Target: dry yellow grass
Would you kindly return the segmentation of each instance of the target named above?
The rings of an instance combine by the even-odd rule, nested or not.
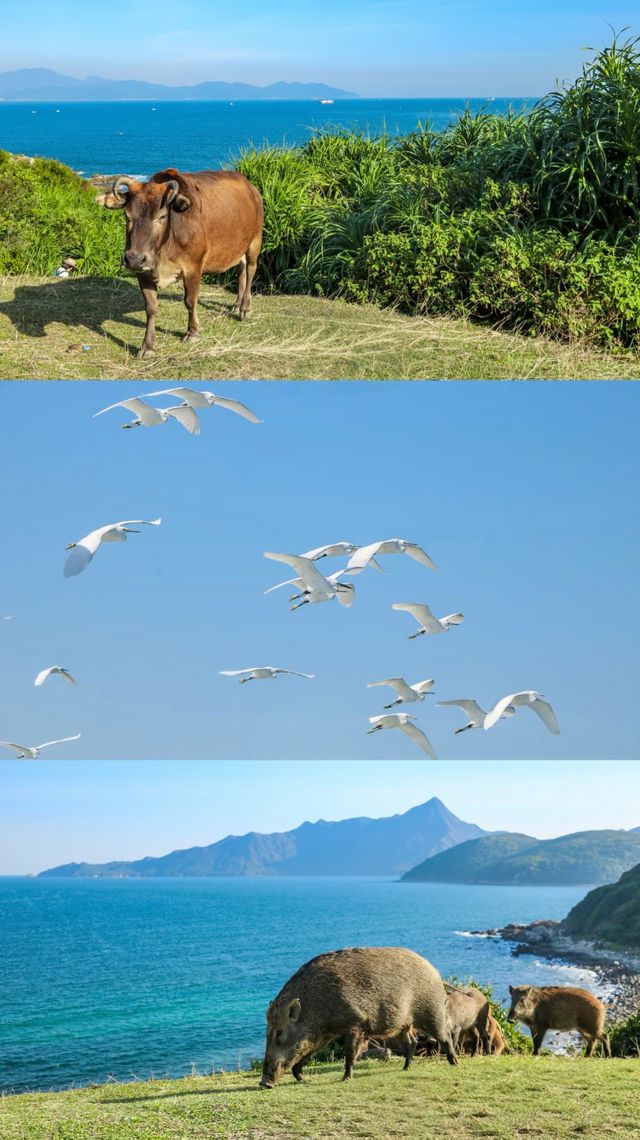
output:
[[[204,285],[200,310],[203,336],[196,342],[182,344],[186,320],[179,286],[162,291],[158,325],[158,354],[140,361],[135,355],[144,334],[144,311],[136,282],[126,279],[85,278],[61,280],[25,278],[0,279],[0,379],[9,379],[369,379],[634,379],[640,376],[640,354],[612,356],[587,349],[485,328],[461,320],[414,318],[368,305],[361,306],[303,296],[257,295],[251,318],[241,324],[229,314],[233,295],[218,286]]]

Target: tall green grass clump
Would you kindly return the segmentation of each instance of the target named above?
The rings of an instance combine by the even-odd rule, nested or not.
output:
[[[640,1058],[640,1009],[626,1019],[616,1024],[610,1031],[610,1039],[612,1052],[614,1056]]]
[[[123,241],[121,227],[109,212],[95,205],[95,190],[63,164],[47,159],[29,160],[0,151],[0,274],[12,275],[25,274],[42,276],[52,274],[66,256],[76,258],[80,272],[104,276],[115,275],[119,272]]]

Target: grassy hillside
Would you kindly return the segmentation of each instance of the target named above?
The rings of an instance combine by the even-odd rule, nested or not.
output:
[[[353,1082],[342,1083],[337,1065],[317,1067],[300,1087],[289,1078],[271,1092],[258,1090],[256,1073],[234,1073],[215,1077],[106,1086],[60,1093],[7,1097],[0,1102],[0,1140],[210,1140],[214,1138],[278,1140],[372,1137],[423,1140],[426,1135],[451,1140],[532,1138],[563,1140],[604,1135],[625,1140],[637,1133],[638,1062],[633,1060],[589,1061],[580,1059],[500,1057],[468,1059],[455,1069],[440,1061],[417,1062],[409,1073],[401,1073],[401,1061],[359,1063]]]
[[[623,874],[618,882],[597,888],[586,895],[569,913],[562,923],[563,930],[575,937],[597,940],[618,948],[636,950],[640,953],[640,863]]]
[[[540,842],[518,834],[495,835],[469,841],[423,862],[404,876],[405,881],[438,881],[524,885],[561,885],[595,883],[610,883],[640,860],[640,835],[639,831],[604,830],[583,832]]]
[[[144,312],[138,285],[130,279],[89,277],[59,281],[50,278],[0,277],[0,379],[102,379],[144,381],[159,380],[292,379],[633,379],[639,377],[640,365],[637,353],[609,354],[581,345],[563,345],[544,337],[532,338],[471,323],[464,319],[411,317],[371,304],[358,305],[308,296],[257,295],[251,318],[241,324],[231,317],[232,294],[219,286],[204,285],[199,310],[202,327],[201,339],[184,345],[185,312],[178,286],[162,291],[158,322],[157,356],[140,360],[135,359],[144,334]]]

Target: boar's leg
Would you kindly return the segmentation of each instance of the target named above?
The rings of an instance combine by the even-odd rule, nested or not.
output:
[[[611,1050],[610,1041],[609,1037],[607,1033],[603,1031],[599,1038],[602,1048],[605,1057],[611,1058]]]
[[[146,315],[146,328],[143,343],[137,355],[141,358],[148,354],[152,355],[155,351],[155,323],[158,307],[157,286],[152,277],[140,273],[138,279],[144,302]]]
[[[343,1080],[347,1080],[351,1079],[353,1071],[353,1065],[358,1058],[366,1040],[365,1036],[360,1029],[354,1029],[343,1036],[342,1044],[344,1053],[345,1065]]]
[[[291,1071],[293,1076],[297,1082],[302,1082],[302,1073],[303,1067],[310,1059],[313,1055],[313,1053],[308,1053],[293,1065]]]
[[[440,1045],[444,1052],[449,1063],[453,1065],[459,1064],[451,1033],[446,1038],[440,1041]]]
[[[589,1036],[582,1034],[586,1042],[585,1057],[591,1057],[594,1052],[596,1040],[593,1036]]]
[[[184,301],[188,314],[188,328],[184,341],[198,338],[200,330],[200,326],[197,314],[197,306],[201,282],[201,273],[198,269],[197,271],[184,274]]]
[[[408,1029],[397,1035],[396,1039],[401,1047],[405,1059],[403,1069],[404,1072],[411,1066],[416,1050],[418,1041],[417,1035],[412,1032],[412,1030]]]
[[[533,1052],[534,1056],[538,1056],[547,1030],[547,1026],[534,1029],[532,1029],[533,1047]]]

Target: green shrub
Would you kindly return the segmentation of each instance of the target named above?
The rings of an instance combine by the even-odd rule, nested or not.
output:
[[[610,1031],[610,1041],[613,1055],[621,1057],[625,1056],[640,1057],[640,1009],[623,1021],[616,1024]]]

